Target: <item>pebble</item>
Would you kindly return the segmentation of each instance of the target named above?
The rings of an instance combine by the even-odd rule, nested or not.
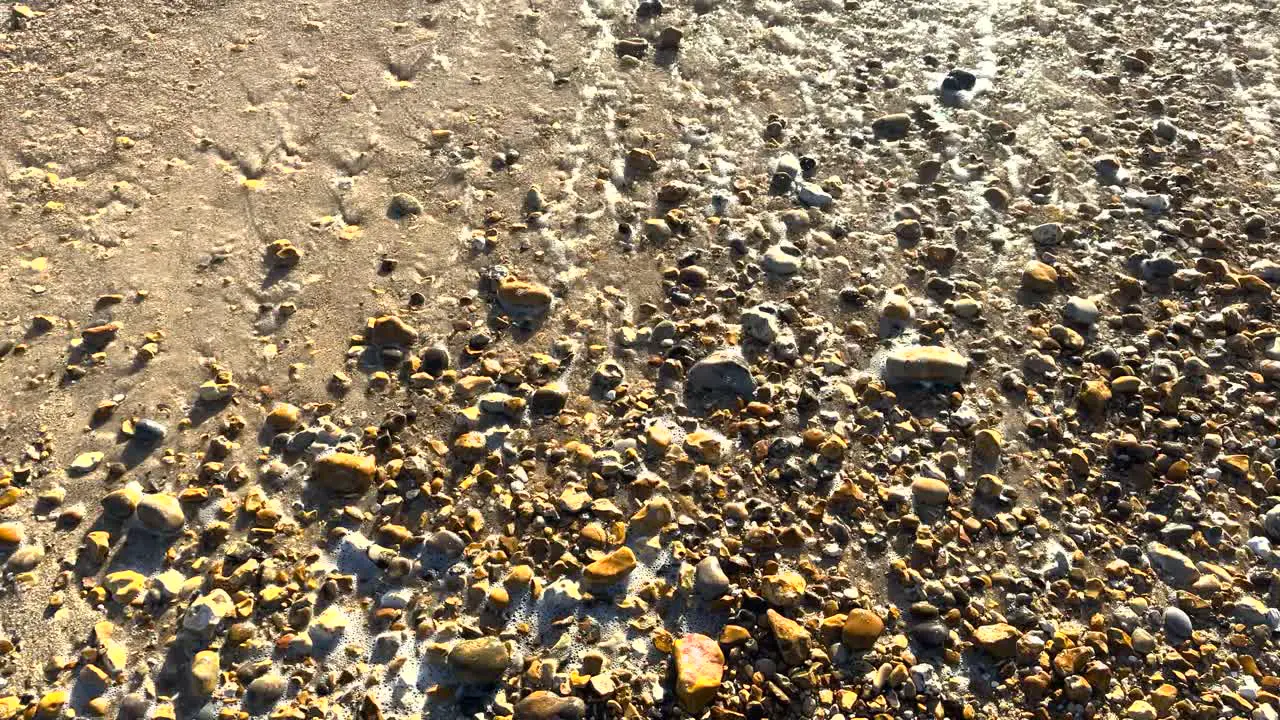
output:
[[[312,469],[312,480],[320,486],[332,492],[344,494],[360,494],[366,492],[372,485],[377,466],[375,458],[371,456],[340,452],[332,452],[317,459]]]
[[[246,697],[256,703],[264,705],[274,703],[284,696],[287,688],[287,682],[283,676],[275,672],[268,672],[252,680],[247,687]]]
[[[793,244],[784,242],[770,246],[762,256],[760,264],[765,271],[773,275],[785,277],[794,275],[800,272],[802,265],[802,252]]]
[[[1164,611],[1163,616],[1163,620],[1165,631],[1178,638],[1186,638],[1191,636],[1193,629],[1191,620],[1187,614],[1182,610],[1176,607],[1167,607]]]
[[[73,474],[86,474],[97,468],[104,458],[104,454],[100,452],[93,451],[82,453],[74,458],[69,467],[69,471]]]
[[[906,138],[912,126],[912,122],[910,116],[906,114],[891,114],[876,118],[872,123],[872,131],[876,138],[887,140],[901,140]]]
[[[905,346],[893,351],[887,356],[884,368],[884,380],[891,384],[929,382],[948,384],[960,384],[966,380],[970,367],[970,360],[956,351],[945,347],[928,345]]]
[[[809,656],[811,636],[800,624],[770,609],[766,612],[768,621],[783,660],[790,665],[798,665],[806,660]]]
[[[1058,272],[1052,267],[1042,262],[1033,260],[1027,263],[1023,270],[1022,279],[1022,288],[1028,292],[1044,294],[1052,293],[1056,291],[1059,277]]]
[[[722,684],[725,670],[725,657],[716,641],[704,635],[689,633],[675,641],[673,654],[676,679],[676,694],[682,708],[689,713],[698,714],[714,699]]]
[[[809,182],[799,182],[797,185],[797,197],[802,204],[808,207],[812,207],[822,209],[826,209],[830,207],[834,204],[834,199],[832,195],[823,189],[821,185]]]
[[[514,711],[515,720],[580,720],[585,716],[586,706],[582,699],[574,697],[565,697],[543,690],[538,690],[531,693],[516,704]]]
[[[705,599],[713,599],[722,596],[728,592],[732,583],[724,572],[718,559],[714,556],[707,556],[697,563],[695,573],[694,590],[701,597]]]
[[[845,646],[855,650],[870,650],[885,631],[885,624],[882,618],[871,610],[858,608],[850,611],[847,616],[842,628],[841,638]]]
[[[497,297],[500,307],[506,312],[515,316],[541,316],[550,311],[554,299],[550,290],[544,286],[511,278],[505,278],[499,285],[497,291]]]
[[[912,484],[912,495],[918,504],[930,506],[941,506],[949,504],[950,490],[946,483],[938,479],[927,477],[917,477]]]
[[[204,650],[196,653],[192,661],[190,669],[192,689],[199,696],[205,697],[213,694],[217,689],[219,684],[221,670],[219,653],[209,650]]]
[[[157,421],[150,419],[142,419],[134,425],[133,439],[137,442],[148,445],[161,442],[168,435],[168,429],[166,425]]]
[[[1067,320],[1086,326],[1093,326],[1101,316],[1099,309],[1093,300],[1076,296],[1070,296],[1063,307],[1063,315]]]
[[[419,331],[394,314],[375,318],[370,321],[367,331],[368,340],[372,345],[410,347],[416,344],[419,338]]]
[[[22,544],[26,538],[26,533],[25,528],[21,522],[14,521],[0,522],[0,544],[11,546],[16,546]]]
[[[298,407],[288,403],[277,403],[267,414],[264,423],[268,428],[276,432],[282,432],[293,429],[301,422],[301,411]]]
[[[587,565],[583,571],[583,579],[589,586],[601,588],[616,584],[628,576],[636,566],[637,559],[633,551],[628,547],[622,547]]]
[[[181,504],[177,498],[167,493],[151,493],[143,495],[137,506],[136,511],[138,520],[144,528],[156,533],[167,534],[177,533],[184,527],[186,520]]]
[[[724,395],[747,399],[755,393],[755,381],[748,365],[740,352],[728,349],[722,349],[709,354],[690,368],[687,375],[687,391],[693,395],[711,400],[721,399]]]
[[[1014,627],[1005,623],[994,623],[996,624],[983,625],[976,628],[973,635],[974,643],[985,652],[997,658],[1013,658],[1017,652],[1018,643],[1022,634]]]
[[[483,637],[457,642],[448,653],[448,666],[466,681],[481,684],[491,684],[501,679],[511,662],[511,656],[505,643],[495,637]]]
[[[101,501],[105,515],[118,520],[123,520],[133,515],[143,497],[143,493],[141,487],[135,483],[130,483],[105,495]]]
[[[1062,226],[1058,223],[1044,223],[1033,228],[1031,232],[1033,242],[1037,245],[1056,245],[1061,242],[1064,234]]]
[[[233,615],[235,607],[230,597],[225,590],[217,588],[195,600],[188,608],[183,618],[182,624],[185,629],[200,635],[204,634],[216,626],[226,618]]]

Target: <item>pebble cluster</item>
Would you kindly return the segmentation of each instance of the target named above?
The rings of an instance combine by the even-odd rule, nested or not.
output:
[[[1280,718],[1280,287],[1280,181],[1276,145],[1279,18],[1262,2],[1204,22],[1174,12],[1168,32],[1143,29],[1162,9],[1064,2],[1028,21],[1020,4],[945,3],[935,24],[986,13],[968,50],[956,34],[899,38],[862,2],[588,1],[569,13],[592,30],[590,104],[606,118],[609,166],[577,168],[486,201],[499,206],[459,243],[465,287],[413,290],[351,325],[319,398],[208,356],[174,403],[132,416],[125,395],[91,399],[75,418],[94,432],[9,426],[23,447],[0,458],[0,554],[4,569],[0,616],[0,718],[106,717],[203,720],[712,718],[722,720]],[[128,326],[126,309],[163,301],[141,291],[96,297],[93,323],[33,312],[0,347],[0,373],[67,336],[51,398],[113,371],[143,375],[175,349],[163,331]],[[450,221],[433,195],[381,192],[376,217],[336,219],[322,231],[359,243],[356,226],[382,223],[427,235]],[[570,228],[589,224],[632,284],[594,284],[587,256],[564,262]],[[309,241],[270,238],[255,251],[261,277],[298,278],[318,254]],[[458,170],[463,183],[511,172],[525,160],[512,148]],[[5,38],[38,32],[54,15],[16,4]],[[10,199],[35,198],[48,178],[32,167],[7,178]],[[908,50],[882,59],[855,44],[875,27]],[[40,636],[66,633],[74,649],[39,656]],[[393,62],[390,82],[410,88],[416,69]],[[440,128],[427,141],[456,149],[463,140]],[[303,296],[267,307],[280,317],[296,313]],[[716,106],[737,101],[747,110],[725,119]],[[23,260],[23,273],[48,272],[39,258]],[[1071,49],[1059,63],[1032,49]],[[350,167],[333,192],[355,186]],[[402,272],[389,255],[376,272]]]

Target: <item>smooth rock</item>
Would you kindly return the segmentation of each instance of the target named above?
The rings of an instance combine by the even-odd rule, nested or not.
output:
[[[1018,641],[1022,634],[1013,626],[1003,623],[978,626],[974,632],[973,639],[975,644],[984,651],[997,658],[1010,658],[1016,655]]]
[[[252,703],[263,704],[270,704],[280,699],[285,694],[287,687],[287,680],[278,673],[270,671],[254,679],[248,686],[246,692],[246,699]]]
[[[675,640],[673,653],[676,677],[676,693],[681,706],[690,713],[698,714],[713,700],[721,685],[725,668],[725,657],[717,642],[711,638],[704,635],[691,633]]]
[[[915,382],[933,382],[947,384],[960,384],[966,379],[971,361],[963,355],[951,349],[933,345],[918,345],[900,348],[887,355],[883,373],[885,381],[891,384]]]
[[[364,493],[372,486],[376,469],[376,461],[373,456],[339,452],[332,452],[317,459],[312,470],[312,480],[325,489],[335,493],[350,494]]]
[[[933,506],[943,506],[949,504],[950,491],[949,486],[943,481],[934,478],[921,476],[914,480],[912,486],[912,496],[918,504]]]
[[[794,275],[800,271],[802,262],[803,254],[796,246],[788,242],[782,242],[771,246],[766,250],[761,258],[760,265],[766,272],[779,276],[789,276]]]
[[[514,715],[515,720],[580,720],[584,717],[586,710],[585,701],[575,697],[564,697],[545,690],[538,690],[528,695],[516,704]]]
[[[755,391],[755,381],[747,364],[741,353],[731,349],[721,349],[712,353],[693,365],[687,373],[687,391],[695,395],[713,400],[721,396],[734,396],[745,399],[751,398]]]
[[[1100,317],[1100,312],[1096,304],[1093,300],[1076,296],[1070,296],[1064,306],[1063,315],[1068,320],[1083,325],[1090,326],[1096,323]]]
[[[900,140],[906,137],[912,126],[912,122],[910,116],[904,113],[881,116],[873,120],[871,127],[875,137],[886,140]]]
[[[873,647],[885,630],[885,623],[879,615],[868,609],[856,608],[849,612],[843,625],[841,635],[842,641],[845,646],[855,650],[867,650]]]
[[[1200,577],[1200,573],[1192,560],[1185,555],[1167,546],[1157,542],[1152,542],[1147,547],[1147,555],[1152,565],[1166,582],[1176,587],[1182,588],[1189,587]]]
[[[398,316],[394,315],[385,315],[372,320],[368,328],[368,339],[373,345],[410,347],[418,342],[419,336],[418,331]]]
[[[1182,609],[1171,606],[1165,609],[1163,613],[1163,621],[1166,632],[1173,636],[1180,638],[1185,638],[1190,637],[1193,631],[1193,625],[1189,616]]]
[[[496,294],[499,305],[507,313],[517,316],[540,316],[546,314],[551,308],[555,297],[545,285],[523,281],[508,277],[500,282]]]
[[[724,572],[718,558],[710,555],[703,558],[695,567],[694,588],[695,593],[705,599],[712,599],[720,597],[727,593],[731,586],[730,580]]]
[[[167,493],[150,493],[144,495],[138,504],[136,511],[138,521],[145,528],[153,532],[161,534],[172,534],[181,531],[185,524],[185,516],[181,504],[177,498]]]
[[[1029,292],[1040,294],[1048,294],[1057,291],[1058,273],[1052,266],[1036,260],[1032,260],[1027,263],[1023,270],[1022,277],[1022,288]]]
[[[455,644],[448,654],[447,659],[448,665],[466,681],[485,684],[496,682],[504,675],[511,660],[510,654],[505,644],[498,637],[485,637],[461,641]]]

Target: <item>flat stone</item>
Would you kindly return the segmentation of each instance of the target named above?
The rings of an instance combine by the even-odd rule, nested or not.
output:
[[[992,656],[999,658],[1013,658],[1017,652],[1017,644],[1021,634],[1014,626],[1002,623],[978,626],[974,632],[973,638],[975,645]]]
[[[794,275],[800,271],[802,265],[803,253],[794,244],[783,242],[770,246],[766,250],[761,258],[760,265],[768,273],[779,276],[789,276]]]
[[[322,487],[334,493],[353,494],[364,493],[372,486],[376,469],[376,460],[373,456],[338,452],[333,452],[318,458],[313,466],[312,480]]]
[[[123,604],[132,604],[140,600],[145,591],[147,578],[140,573],[130,570],[122,570],[107,574],[103,580],[103,585],[115,600]]]
[[[820,184],[808,182],[799,182],[797,185],[797,198],[804,206],[822,209],[830,208],[834,203],[834,197],[824,190]]]
[[[918,345],[900,348],[890,353],[886,359],[883,373],[885,381],[891,384],[918,382],[933,382],[953,385],[962,383],[968,375],[970,361],[965,356],[951,349],[939,346],[927,345]]]
[[[1169,547],[1157,542],[1152,542],[1147,547],[1147,555],[1152,565],[1164,580],[1175,587],[1184,588],[1190,586],[1200,577],[1200,573],[1192,560],[1185,555]]]
[[[693,365],[687,375],[687,391],[701,397],[732,396],[748,399],[755,394],[755,382],[749,367],[741,354],[735,350],[723,349],[712,353]]]
[[[725,657],[717,642],[708,636],[690,633],[674,641],[673,653],[676,677],[676,693],[681,706],[690,713],[698,714],[713,700],[721,685],[725,668]]]
[[[905,138],[911,129],[912,123],[910,116],[904,113],[881,116],[873,120],[871,127],[875,137],[886,140],[900,140]]]
[[[484,684],[497,682],[505,673],[511,660],[510,654],[505,644],[497,637],[490,636],[457,642],[447,655],[447,664],[466,681]]]
[[[374,319],[370,322],[367,332],[368,341],[375,345],[384,345],[410,347],[417,343],[419,336],[418,331],[398,316],[394,315],[386,315]]]
[[[101,463],[105,456],[102,452],[92,451],[78,454],[73,460],[69,467],[69,471],[73,474],[86,474],[94,469]]]
[[[604,587],[617,583],[624,579],[636,566],[636,557],[633,551],[627,547],[622,547],[585,566],[582,577],[589,586]]]
[[[508,277],[500,282],[496,293],[499,304],[504,311],[512,315],[529,316],[536,316],[545,314],[550,310],[553,303],[554,297],[550,290],[544,285],[523,281]]]
[[[585,716],[586,708],[584,701],[575,697],[564,697],[545,690],[538,690],[528,695],[515,705],[514,720],[580,720]]]
[[[943,481],[934,478],[921,476],[914,479],[912,486],[912,495],[916,502],[920,504],[934,506],[944,506],[949,503],[950,493],[949,486]]]

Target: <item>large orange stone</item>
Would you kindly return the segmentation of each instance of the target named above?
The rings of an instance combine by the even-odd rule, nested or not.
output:
[[[857,650],[865,650],[871,648],[884,631],[885,623],[874,611],[859,608],[850,611],[842,628],[842,639],[845,646]]]
[[[677,679],[676,688],[677,698],[684,709],[691,713],[698,713],[710,703],[717,693],[723,678],[725,660],[722,650],[714,640],[704,635],[690,633],[674,641],[674,657]]]
[[[313,468],[313,478],[316,483],[331,491],[339,493],[362,493],[368,490],[372,485],[376,468],[376,460],[373,456],[339,452],[334,452],[318,458]]]

